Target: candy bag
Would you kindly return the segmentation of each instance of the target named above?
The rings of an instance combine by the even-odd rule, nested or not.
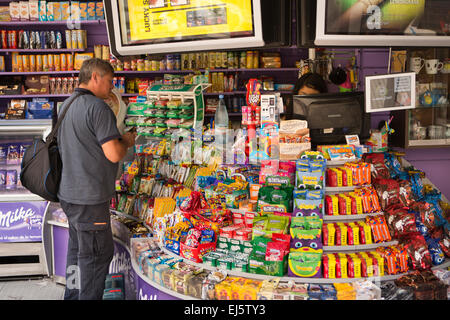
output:
[[[410,259],[411,269],[416,270],[425,270],[431,268],[432,264],[432,260],[431,257],[426,240],[419,232],[411,232],[406,235],[401,239],[401,243],[406,250]]]
[[[396,204],[400,202],[399,185],[397,181],[392,179],[377,179],[375,186],[376,193],[377,192],[380,203],[381,209],[385,210],[390,206]]]
[[[428,245],[428,249],[430,253],[432,260],[433,265],[439,265],[443,263],[445,259],[445,256],[439,243],[437,239],[433,239],[429,237],[425,237],[426,241]]]

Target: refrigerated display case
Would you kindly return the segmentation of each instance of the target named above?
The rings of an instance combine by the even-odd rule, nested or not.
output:
[[[0,262],[0,273],[1,277],[31,275],[48,275],[42,239],[43,218],[49,206],[49,202],[25,189],[20,182],[21,162],[25,148],[30,145],[35,138],[45,138],[50,132],[52,128],[51,120],[0,120]]]

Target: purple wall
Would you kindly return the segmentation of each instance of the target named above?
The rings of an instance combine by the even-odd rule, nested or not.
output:
[[[430,148],[425,149],[407,149],[405,159],[418,169],[424,171],[429,179],[441,192],[447,199],[450,199],[450,148]]]

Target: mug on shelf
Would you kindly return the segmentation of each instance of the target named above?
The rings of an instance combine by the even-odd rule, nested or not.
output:
[[[413,140],[425,140],[427,135],[427,128],[425,127],[421,127],[419,126],[415,128],[416,129],[412,132],[413,134]]]
[[[441,70],[441,73],[447,74],[450,73],[450,59],[447,59],[444,63],[444,64]]]
[[[436,74],[443,68],[444,64],[437,59],[428,59],[426,60],[425,61],[425,65],[426,73],[429,74]]]
[[[411,57],[409,61],[409,67],[410,71],[414,72],[417,74],[418,74],[425,64],[425,59],[424,59],[420,57]]]
[[[446,127],[446,138],[449,139],[450,139],[450,124],[447,124]]]
[[[443,126],[433,125],[431,125],[427,127],[428,131],[428,137],[431,139],[443,139],[445,138],[444,134],[445,134]]]

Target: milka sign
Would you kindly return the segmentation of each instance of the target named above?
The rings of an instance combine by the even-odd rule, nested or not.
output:
[[[42,231],[43,217],[47,208],[48,202],[44,201],[37,201],[33,202],[15,203],[10,202],[0,203],[0,242],[16,242],[37,241],[41,241],[42,237]]]

